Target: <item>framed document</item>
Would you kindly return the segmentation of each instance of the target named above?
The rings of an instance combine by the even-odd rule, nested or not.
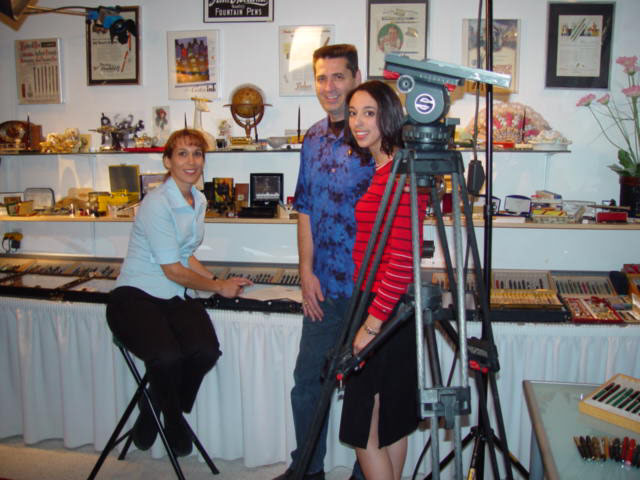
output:
[[[312,62],[313,52],[319,47],[333,43],[334,37],[334,26],[279,26],[279,96],[311,96],[315,95],[313,66]]]
[[[204,8],[204,23],[217,22],[273,22],[273,0],[203,0]]]
[[[549,3],[548,24],[546,87],[587,88],[608,88],[611,53],[611,42],[613,27],[614,3]]]
[[[369,79],[382,78],[384,69],[384,58],[387,53],[403,55],[416,60],[422,60],[426,58],[427,35],[427,0],[368,0],[367,17],[368,21],[367,40],[368,64],[367,75]]]
[[[89,85],[140,84],[140,51],[139,44],[140,38],[139,7],[133,6],[131,7],[119,7],[119,19],[115,21],[106,29],[106,22],[99,25],[97,20],[91,20],[86,23],[87,80]]]
[[[197,30],[189,31],[167,32],[167,51],[168,59],[169,99],[189,99],[195,96],[212,100],[220,97],[220,35],[218,30]]]
[[[19,104],[57,104],[62,103],[61,74],[61,43],[59,38],[49,38],[47,39],[15,40],[16,55],[16,69]]]
[[[511,75],[511,86],[507,91],[514,93],[518,91],[520,21],[515,19],[494,19],[492,31],[493,39],[493,71],[500,73]],[[464,65],[474,68],[486,69],[486,33],[483,23],[480,29],[480,38],[478,44],[478,28],[476,19],[463,19],[463,36],[462,40],[463,50],[462,60]],[[500,88],[494,86],[494,91]]]

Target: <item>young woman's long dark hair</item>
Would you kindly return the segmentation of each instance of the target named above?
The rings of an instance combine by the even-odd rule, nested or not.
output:
[[[345,105],[346,112],[345,117],[347,120],[345,127],[345,140],[354,153],[358,154],[364,161],[369,159],[370,155],[369,150],[360,148],[352,134],[348,124],[349,114],[349,106],[351,99],[356,92],[361,91],[365,91],[376,101],[378,109],[377,124],[382,136],[381,149],[385,154],[391,154],[396,147],[403,148],[402,133],[402,128],[405,119],[401,102],[394,90],[384,82],[377,80],[371,80],[361,84],[347,94]]]

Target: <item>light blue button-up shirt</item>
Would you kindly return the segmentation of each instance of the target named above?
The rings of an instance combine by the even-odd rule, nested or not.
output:
[[[193,186],[191,190],[194,200],[194,208],[187,203],[173,179],[168,180],[147,194],[139,207],[129,240],[128,251],[115,286],[132,286],[140,289],[155,297],[168,299],[175,296],[184,297],[184,287],[168,279],[162,270],[161,265],[179,262],[188,268],[188,259],[202,242],[204,234],[204,218],[206,207],[206,198]]]

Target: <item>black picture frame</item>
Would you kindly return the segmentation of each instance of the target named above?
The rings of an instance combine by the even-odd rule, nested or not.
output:
[[[608,88],[609,84],[614,13],[614,3],[549,3],[548,16],[547,63],[545,83],[545,87],[568,88]],[[582,46],[578,43],[574,46],[561,44],[588,38],[600,36],[600,50],[593,52],[596,42],[586,43]],[[582,69],[593,74],[580,74]],[[571,59],[575,57],[575,63],[570,63]],[[562,41],[563,36],[566,40]]]
[[[138,6],[128,6],[126,7],[118,7],[122,22],[127,22],[127,29],[119,28],[120,35],[113,35],[112,29],[107,29],[96,24],[96,20],[86,21],[86,46],[87,84],[91,86],[112,85],[140,85],[140,10]],[[122,36],[126,33],[127,37]]]
[[[426,59],[428,30],[428,0],[367,0],[367,79],[383,79],[384,57],[386,53],[393,53],[406,56],[416,60],[422,60]],[[395,32],[394,39],[386,38]],[[393,20],[395,15],[399,20]]]

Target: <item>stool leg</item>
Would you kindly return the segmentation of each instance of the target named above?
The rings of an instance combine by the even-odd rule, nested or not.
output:
[[[170,446],[156,411],[152,403],[148,393],[144,387],[146,379],[144,383],[128,351],[124,347],[120,346],[119,347],[138,385],[142,387],[142,392],[151,410],[152,415],[165,449],[176,474],[179,480],[186,480],[180,466],[174,453]],[[145,372],[145,380],[147,376]]]
[[[127,407],[101,454],[98,460],[94,466],[87,480],[93,480],[97,474],[108,455],[124,437],[118,438],[127,421],[136,405],[137,401],[138,395],[134,395]]]
[[[212,472],[215,475],[220,473],[219,471],[209,456],[204,447],[201,443],[189,424],[185,418],[185,422],[190,433],[192,438],[193,442]]]

